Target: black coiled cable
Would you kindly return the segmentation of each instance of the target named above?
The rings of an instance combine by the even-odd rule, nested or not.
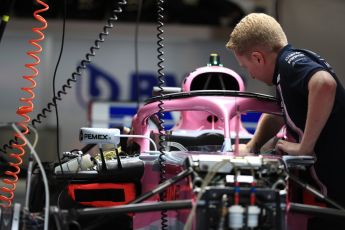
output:
[[[88,64],[91,63],[91,58],[95,56],[96,50],[100,49],[100,44],[105,41],[105,37],[109,35],[109,29],[114,28],[113,22],[118,21],[118,14],[123,12],[122,7],[127,4],[127,0],[122,0],[117,3],[116,9],[114,9],[111,16],[107,21],[106,25],[103,27],[103,31],[99,34],[99,38],[95,40],[94,44],[95,45],[91,47],[89,52],[85,55],[85,59],[83,59],[77,67],[75,72],[73,72],[71,76],[56,94],[50,102],[42,110],[31,123],[35,128],[37,123],[42,123],[43,118],[47,118],[47,114],[52,112],[54,107],[56,107],[57,101],[62,101],[62,96],[67,94],[68,89],[72,88],[72,84],[77,81],[77,76],[81,76],[83,70],[85,70]],[[11,149],[12,144],[17,143],[17,139],[12,139],[0,149],[0,151],[6,154],[8,149]]]
[[[16,137],[13,138],[15,139],[11,139],[8,144],[4,144],[2,148],[0,148],[0,152],[2,152],[6,154],[8,153],[7,150],[13,150],[13,148],[11,146],[14,144],[18,144],[18,138]],[[8,163],[8,160],[2,156],[0,156],[0,162],[6,163],[7,161]]]
[[[35,128],[35,123],[42,123],[42,118],[46,118],[48,113],[52,112],[52,108],[56,106],[57,100],[62,100],[62,95],[66,95],[68,89],[72,88],[72,83],[76,83],[78,75],[81,78],[82,71],[86,69],[87,65],[91,63],[91,57],[94,57],[96,53],[96,50],[100,49],[100,44],[105,41],[105,37],[109,35],[109,29],[114,28],[113,22],[118,20],[117,14],[122,13],[122,9],[121,5],[125,5],[127,4],[126,0],[121,1],[117,2],[117,8],[113,10],[112,15],[107,21],[107,24],[103,27],[103,31],[99,34],[99,38],[95,40],[94,44],[95,45],[91,47],[89,52],[85,55],[85,59],[83,59],[77,67],[75,72],[73,72],[71,78],[67,79],[66,83],[62,87],[57,93],[56,97],[53,97],[52,102],[49,102],[46,107],[42,109],[41,113],[37,115],[35,119],[32,120],[32,124]]]
[[[159,162],[160,178],[160,183],[164,182],[166,179],[164,151],[165,149],[165,143],[164,120],[164,109],[163,96],[164,88],[163,90],[164,82],[164,71],[163,73],[164,67],[163,65],[164,61],[164,54],[163,49],[164,47],[163,42],[164,38],[163,35],[164,31],[163,28],[164,22],[163,24],[164,16],[163,14],[164,10],[163,5],[165,0],[157,0],[157,13],[158,17],[157,22],[158,23],[157,28],[158,33],[157,34],[158,42],[157,40],[158,49],[157,47],[158,56],[157,54],[158,62],[157,64],[158,68],[158,75],[159,101],[158,105],[159,109],[158,115],[159,121],[158,120],[159,136],[159,149],[160,153],[158,161]],[[162,229],[168,229],[167,210],[161,210],[161,225]],[[164,201],[166,197],[166,192],[162,192],[160,195],[160,201]]]

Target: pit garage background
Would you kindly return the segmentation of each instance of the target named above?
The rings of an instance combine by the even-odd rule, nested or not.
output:
[[[122,14],[96,55],[79,80],[58,103],[60,127],[60,150],[67,151],[81,145],[78,140],[79,127],[90,125],[89,112],[90,101],[136,102],[138,95],[141,102],[151,96],[152,87],[156,85],[157,66],[156,23],[149,6],[142,16],[144,21],[138,26],[138,64],[138,74],[142,82],[138,88],[136,83],[135,40],[136,27],[134,10],[131,15]],[[274,95],[274,89],[251,79],[245,71],[239,67],[231,53],[225,48],[232,26],[229,15],[218,16],[218,21],[212,21],[211,10],[208,16],[210,20],[202,19],[198,20],[194,11],[200,1],[178,1],[188,6],[185,13],[186,19],[179,19],[172,13],[169,21],[164,25],[164,51],[166,82],[168,86],[180,86],[184,76],[199,67],[206,65],[210,53],[218,53],[224,66],[233,69],[244,77],[248,91]],[[287,34],[290,43],[297,47],[307,48],[321,53],[334,68],[341,80],[345,85],[345,42],[345,33],[342,24],[345,20],[345,2],[341,0],[263,0],[251,1],[228,1],[236,4],[243,14],[255,11],[264,11],[278,18]],[[30,5],[23,7],[23,1],[17,1],[12,19],[8,24],[0,46],[0,131],[0,143],[7,143],[13,131],[2,125],[16,121],[15,113],[21,93],[20,88],[23,84],[21,76],[25,73],[24,64],[30,61],[25,52],[31,48],[27,42],[32,36],[31,29],[36,23],[31,17]],[[69,8],[80,14],[74,14],[70,11],[66,24],[64,51],[57,74],[56,85],[58,90],[71,75],[102,29],[111,6],[102,1],[105,5],[94,5],[92,9],[92,1],[69,1]],[[53,97],[52,79],[60,48],[62,25],[61,12],[53,8],[53,2],[51,12],[47,18],[49,26],[46,32],[46,39],[43,44],[43,52],[41,56],[40,75],[37,79],[35,106],[37,114]],[[40,139],[36,149],[43,161],[54,161],[56,157],[56,116],[51,112],[39,127]],[[136,7],[132,0],[130,6]],[[167,10],[174,9],[171,5]],[[200,14],[206,18],[207,14]]]

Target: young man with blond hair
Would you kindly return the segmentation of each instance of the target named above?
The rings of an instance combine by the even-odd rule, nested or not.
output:
[[[252,13],[243,18],[236,26],[232,32],[226,47],[232,50],[239,64],[248,71],[251,77],[270,85],[274,85],[277,90],[277,96],[284,112],[284,118],[266,114],[260,118],[256,131],[252,139],[246,144],[240,146],[240,153],[245,154],[256,152],[279,131],[284,123],[289,133],[297,142],[291,142],[284,140],[278,140],[274,146],[276,150],[292,155],[315,155],[317,160],[312,170],[315,166],[315,179],[321,192],[345,207],[345,197],[341,188],[345,172],[345,153],[343,149],[345,125],[345,91],[332,68],[325,60],[315,53],[307,50],[297,49],[290,45],[280,24],[271,16],[261,13]],[[336,221],[326,222],[317,220],[310,224],[308,229],[323,229],[327,224],[327,227],[333,226],[341,230],[341,225],[344,221]]]

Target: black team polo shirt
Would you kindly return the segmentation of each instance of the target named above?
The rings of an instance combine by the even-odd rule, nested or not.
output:
[[[295,49],[291,45],[287,45],[278,53],[277,61],[273,78],[273,84],[281,88],[280,93],[277,89],[277,96],[285,105],[287,112],[284,117],[287,122],[287,116],[289,116],[295,125],[303,131],[305,127],[308,105],[308,83],[311,77],[318,71],[324,70],[328,72],[333,76],[337,83],[336,96],[333,108],[330,116],[318,139],[314,149],[317,159],[315,166],[315,170],[320,180],[327,188],[329,197],[345,207],[345,192],[342,188],[345,181],[345,91],[332,68],[327,62],[318,55],[308,50]],[[298,135],[288,123],[287,128],[297,141],[299,139]],[[320,105],[320,111],[324,108]]]

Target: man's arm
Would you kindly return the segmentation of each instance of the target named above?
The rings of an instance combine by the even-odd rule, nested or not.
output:
[[[268,114],[263,114],[260,118],[255,132],[253,137],[247,144],[243,145],[240,146],[239,152],[244,154],[249,153],[253,153],[258,152],[263,145],[274,136],[276,135],[282,126],[283,126],[284,122],[283,118],[279,116]]]
[[[325,71],[317,71],[311,78],[308,83],[308,107],[307,118],[303,137],[300,143],[293,143],[285,141],[279,140],[277,144],[277,148],[289,154],[294,155],[305,155],[312,154],[317,140],[329,117],[333,107],[335,98],[337,84],[333,77],[329,73]]]

